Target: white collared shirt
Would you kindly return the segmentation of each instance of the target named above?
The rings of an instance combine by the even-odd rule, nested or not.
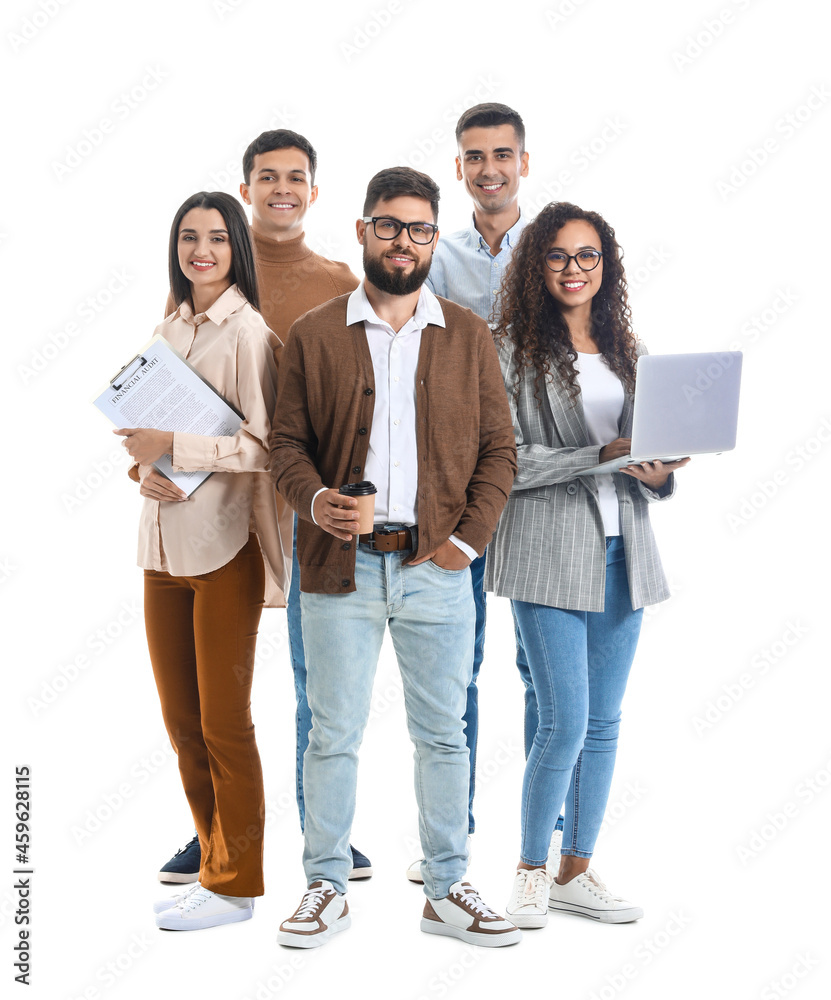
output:
[[[350,296],[347,306],[347,325],[363,322],[372,360],[375,383],[375,398],[368,453],[365,465],[365,478],[376,484],[375,523],[398,522],[408,525],[417,524],[418,469],[416,433],[416,399],[415,384],[422,330],[428,323],[443,327],[445,323],[440,304],[429,289],[422,285],[415,313],[398,332],[377,316],[368,299],[363,282]]]

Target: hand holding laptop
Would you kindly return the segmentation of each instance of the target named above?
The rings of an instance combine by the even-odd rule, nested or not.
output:
[[[690,462],[690,457],[668,462],[663,462],[659,460],[623,465],[617,470],[641,481],[650,489],[655,490],[662,488],[670,473],[685,466]],[[600,463],[611,463],[618,459],[625,461],[629,458],[631,451],[631,438],[618,438],[601,448],[599,459]]]

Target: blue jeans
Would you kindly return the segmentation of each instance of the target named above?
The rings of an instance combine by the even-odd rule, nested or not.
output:
[[[301,830],[305,828],[305,806],[303,782],[303,757],[308,744],[312,720],[306,693],[306,668],[301,620],[300,589],[300,572],[296,549],[297,515],[294,520],[292,555],[292,572],[290,588],[287,600],[287,620],[290,658],[293,671],[296,701],[296,794]]]
[[[511,608],[514,626],[516,649],[516,664],[525,688],[524,699],[524,752],[527,759],[531,751],[539,723],[538,704],[518,622],[515,609],[511,601]],[[562,831],[564,823],[564,818],[561,811],[556,821],[555,829]]]
[[[484,653],[486,617],[486,595],[483,585],[486,557],[486,553],[470,562],[470,570],[475,608],[475,636],[473,656],[472,677],[467,690],[466,708],[464,718],[466,739],[470,755],[469,797],[468,802],[468,832],[472,834],[475,828],[475,822],[472,808],[475,791],[475,780],[478,732],[478,692],[477,681]]]
[[[302,832],[305,826],[305,803],[303,783],[303,759],[308,743],[311,726],[311,715],[306,694],[306,670],[301,619],[300,592],[300,573],[296,550],[297,518],[295,514],[291,584],[287,602],[287,619],[290,657],[293,670],[296,702],[296,796]],[[466,739],[470,754],[470,768],[468,814],[468,832],[473,834],[475,827],[473,810],[478,732],[478,692],[477,681],[484,653],[486,614],[486,596],[483,586],[485,554],[470,563],[470,568],[476,616],[472,679],[468,687],[466,707],[464,718]],[[521,655],[524,664],[524,653],[521,648],[521,641],[517,628],[517,662],[519,667]]]
[[[522,793],[521,859],[529,865],[545,864],[551,836],[562,801],[566,802],[562,853],[590,859],[602,823],[614,769],[620,718],[620,708],[639,635],[643,610],[632,611],[621,536],[607,537],[605,608],[603,612],[572,611],[519,601],[511,601],[526,652],[538,708],[538,723],[526,764]]]
[[[304,760],[306,811],[304,866],[308,884],[324,878],[343,894],[352,861],[348,843],[354,815],[359,748],[370,711],[372,686],[385,629],[389,626],[401,673],[409,733],[414,746],[415,785],[423,859],[421,872],[427,897],[443,898],[466,871],[467,806],[469,783],[469,758],[462,720],[473,655],[475,613],[469,570],[447,571],[429,561],[413,568],[401,565],[408,553],[380,553],[360,544],[356,555],[355,592],[346,594],[301,593],[307,674],[306,687],[313,723]]]

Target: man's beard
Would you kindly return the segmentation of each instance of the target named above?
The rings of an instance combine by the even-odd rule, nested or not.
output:
[[[408,295],[418,290],[426,279],[429,272],[433,255],[421,264],[414,260],[414,266],[410,272],[400,269],[390,271],[385,268],[383,262],[383,257],[373,257],[368,252],[368,248],[365,244],[363,252],[363,265],[366,276],[371,283],[382,292],[393,295]]]

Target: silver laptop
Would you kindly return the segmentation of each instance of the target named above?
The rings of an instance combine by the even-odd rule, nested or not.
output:
[[[630,455],[602,463],[584,471],[580,475],[614,472],[627,465],[654,461],[671,462],[692,455],[723,452],[735,448],[742,362],[742,352],[642,355],[637,361],[636,380]]]

